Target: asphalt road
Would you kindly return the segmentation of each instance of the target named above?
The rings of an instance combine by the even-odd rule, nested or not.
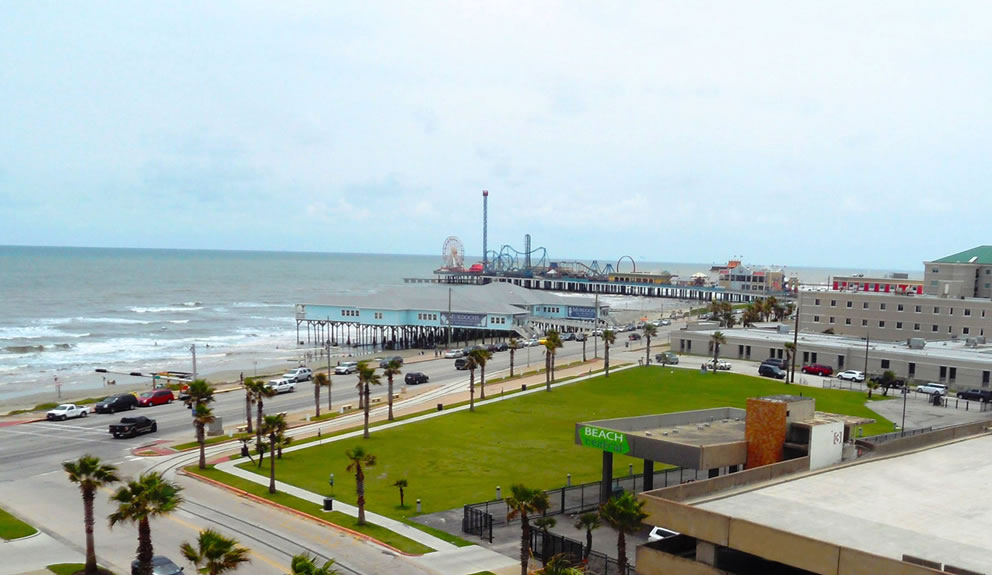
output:
[[[212,526],[233,536],[252,551],[253,563],[250,573],[285,573],[291,555],[303,551],[337,559],[343,573],[429,573],[425,568],[375,546],[296,517],[225,494],[191,479],[173,473],[180,467],[195,463],[196,451],[167,458],[144,458],[131,455],[131,449],[161,439],[193,440],[190,411],[179,402],[112,415],[101,414],[60,422],[40,422],[0,427],[0,503],[70,547],[83,551],[82,507],[78,489],[67,481],[60,463],[88,453],[119,466],[122,476],[133,477],[150,468],[162,471],[185,487],[186,501],[178,512],[151,523],[156,548],[179,562],[178,545],[193,540],[200,529]],[[119,526],[110,531],[103,519],[111,510],[106,498],[97,496],[97,546],[101,562],[125,574],[136,547],[135,527]],[[430,383],[417,386],[417,402],[434,403],[446,394],[467,388],[468,372],[454,370],[454,359],[434,359],[406,365],[403,371],[422,371],[430,376]],[[158,433],[127,439],[112,439],[106,427],[127,414],[145,415],[158,421]],[[298,383],[297,391],[266,399],[265,412],[310,411],[313,407],[312,384]],[[238,391],[218,394],[212,407],[227,429],[243,423],[245,415],[244,393]],[[332,376],[334,404],[350,403],[357,406],[357,375]],[[517,350],[514,364],[520,369],[543,367],[543,346]],[[558,353],[558,364],[564,364],[582,357],[582,343],[568,341]],[[487,367],[487,376],[494,377],[509,369],[509,352],[497,352]],[[620,351],[628,334],[619,334],[615,353],[629,361],[636,356]],[[670,328],[661,328],[656,341],[665,342]],[[373,397],[386,395],[386,383],[372,391]],[[593,358],[593,341],[587,342],[587,357]],[[322,409],[326,409],[326,389],[321,392]],[[230,446],[213,446],[210,451],[228,450]],[[397,391],[404,384],[396,382]]]

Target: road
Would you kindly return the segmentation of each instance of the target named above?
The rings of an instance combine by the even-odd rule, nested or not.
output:
[[[0,480],[2,504],[64,544],[83,553],[82,507],[78,489],[67,481],[60,463],[88,453],[119,466],[122,477],[134,477],[150,468],[161,471],[184,487],[185,502],[175,514],[151,522],[156,549],[178,561],[178,546],[184,541],[192,541],[200,529],[212,526],[233,537],[252,550],[252,574],[286,573],[291,555],[305,551],[323,557],[334,557],[343,573],[395,573],[417,575],[430,572],[427,568],[366,542],[291,515],[229,495],[174,472],[180,467],[195,463],[196,452],[165,458],[145,458],[132,455],[133,448],[161,439],[193,440],[190,412],[181,402],[112,415],[98,414],[63,422],[40,422],[0,427]],[[100,561],[121,574],[129,572],[128,565],[136,550],[136,529],[131,526],[117,526],[111,531],[103,519],[111,509],[106,497],[97,497],[96,541]],[[409,401],[430,404],[443,400],[443,395],[467,389],[468,372],[454,370],[452,359],[433,359],[405,365],[404,371],[422,371],[430,377],[430,383],[416,386],[417,396]],[[127,414],[145,415],[157,420],[159,429],[157,434],[114,440],[107,432],[107,426]],[[308,382],[297,385],[297,391],[265,400],[266,413],[308,411],[313,408],[313,386]],[[243,392],[217,393],[213,409],[229,429],[244,422],[245,412]],[[357,406],[357,375],[332,376],[334,404],[348,403]],[[543,368],[543,346],[517,350],[514,365],[520,370]],[[582,358],[582,343],[567,342],[558,352],[559,366]],[[509,369],[509,352],[497,352],[487,366],[487,376],[496,377]],[[615,356],[626,355],[627,362],[635,358],[635,354],[621,354],[619,347],[628,335],[619,333]],[[386,384],[372,390],[373,397],[386,395]],[[593,340],[587,342],[587,357],[593,357]],[[214,446],[209,451],[229,450],[231,446]],[[326,407],[326,389],[321,392],[322,409]],[[655,341],[667,341],[667,334],[661,332]],[[358,422],[359,414],[348,416]],[[396,381],[397,391],[404,385]]]

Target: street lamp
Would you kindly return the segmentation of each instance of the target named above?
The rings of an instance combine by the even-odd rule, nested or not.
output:
[[[189,349],[192,354],[192,381],[196,381],[197,379],[196,351],[195,343],[190,345]]]

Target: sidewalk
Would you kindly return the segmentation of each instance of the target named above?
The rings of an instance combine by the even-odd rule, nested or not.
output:
[[[85,559],[84,553],[71,548],[67,545],[43,532],[39,531],[36,535],[17,540],[7,541],[0,540],[0,556],[2,560],[0,572],[17,574],[40,573],[51,573],[43,568],[47,565],[61,563],[82,563]]]

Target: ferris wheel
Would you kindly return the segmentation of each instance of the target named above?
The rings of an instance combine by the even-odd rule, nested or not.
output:
[[[449,236],[444,242],[442,250],[442,268],[449,269],[462,269],[464,265],[464,247],[462,242],[457,236]]]

